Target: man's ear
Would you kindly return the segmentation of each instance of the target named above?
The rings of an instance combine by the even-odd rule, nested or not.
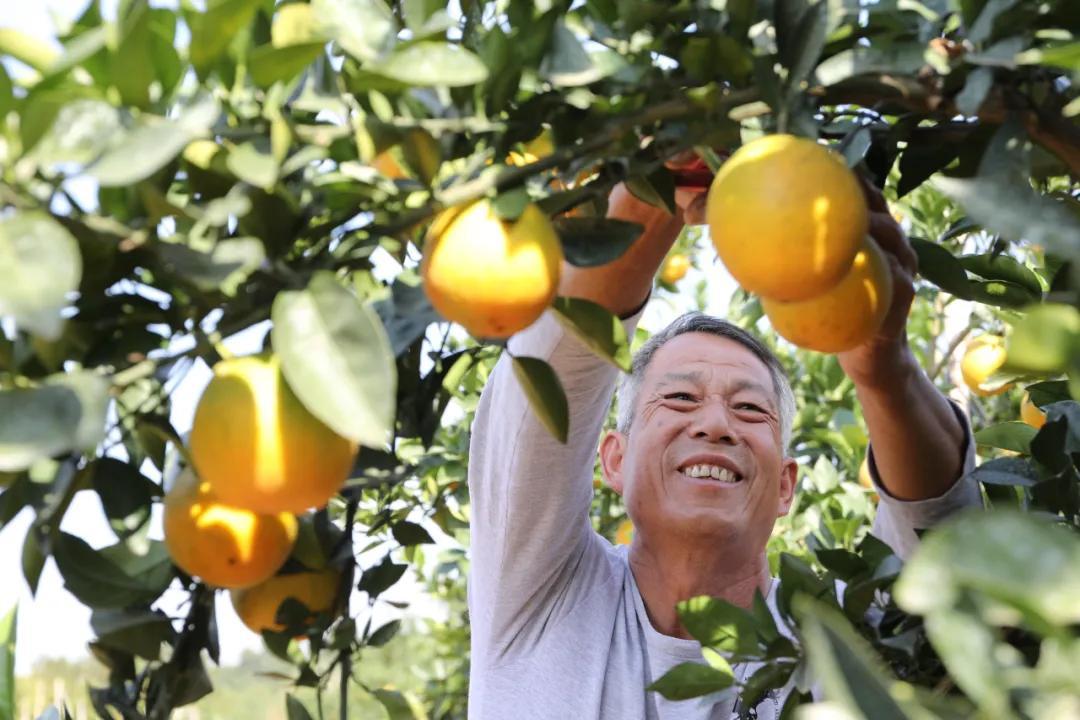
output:
[[[626,444],[626,436],[619,432],[613,430],[607,432],[602,439],[599,450],[602,470],[605,483],[611,487],[621,497],[623,493],[623,478],[622,471],[624,455]]]
[[[778,517],[787,515],[790,510],[794,498],[798,466],[796,461],[791,458],[784,458],[781,470],[778,503]]]

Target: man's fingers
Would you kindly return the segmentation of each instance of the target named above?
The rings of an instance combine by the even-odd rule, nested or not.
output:
[[[855,172],[861,186],[868,206],[871,212],[888,212],[887,204],[880,190],[872,184],[870,180],[860,173]]]
[[[707,193],[704,189],[690,188],[676,188],[676,203],[683,211],[683,219],[686,224],[695,225],[706,224]]]
[[[876,212],[870,214],[870,223],[869,232],[883,250],[896,257],[904,268],[913,276],[918,272],[918,259],[916,254],[902,229],[887,212]]]

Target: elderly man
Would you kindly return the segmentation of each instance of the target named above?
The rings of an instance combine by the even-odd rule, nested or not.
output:
[[[565,446],[551,438],[534,416],[504,356],[489,379],[476,414],[471,446],[472,552],[469,599],[472,634],[470,717],[480,720],[590,719],[728,720],[733,711],[731,699],[704,709],[698,700],[670,702],[645,688],[679,662],[702,661],[701,648],[680,625],[675,604],[692,596],[711,595],[747,607],[759,589],[774,607],[775,585],[764,552],[776,519],[791,507],[797,476],[796,461],[787,455],[795,406],[791,389],[776,358],[752,336],[721,320],[690,314],[655,335],[638,353],[620,390],[618,428],[602,437],[599,451],[605,481],[622,496],[636,531],[630,547],[614,547],[591,530],[589,515],[596,444],[615,384],[617,372],[547,316],[509,341],[511,353],[546,359],[560,376],[570,407],[570,440]],[[874,239],[888,252],[896,289],[889,314],[877,338],[838,357],[844,370],[854,382],[873,444],[871,468],[881,500],[873,531],[903,555],[916,543],[915,530],[981,498],[972,480],[959,480],[974,464],[973,442],[965,419],[922,372],[906,343],[905,325],[913,294],[914,254],[877,191],[868,191]],[[565,267],[560,294],[593,300],[620,316],[631,332],[649,295],[654,274],[685,221],[700,222],[703,197],[680,192],[680,211],[674,217],[642,203],[619,186],[610,197],[609,214],[644,225],[644,234],[621,259],[599,268]],[[760,720],[777,716],[783,699],[772,697],[755,709]],[[736,668],[737,679],[746,676],[748,668]]]

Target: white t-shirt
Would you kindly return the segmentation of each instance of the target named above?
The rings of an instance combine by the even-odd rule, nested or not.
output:
[[[552,364],[562,382],[570,407],[569,442],[560,445],[536,419],[504,354],[482,393],[472,432],[469,469],[471,501],[471,559],[468,592],[472,640],[469,716],[475,720],[727,720],[732,717],[733,698],[720,703],[699,700],[669,701],[645,688],[675,665],[689,661],[704,662],[699,642],[663,635],[652,627],[628,562],[627,547],[613,545],[592,530],[589,519],[594,461],[602,424],[610,404],[618,371],[588,349],[549,314],[509,341],[513,355],[538,357]],[[913,502],[896,501],[879,487],[880,502],[873,532],[904,558],[918,541],[912,528],[928,528],[957,509],[982,502],[977,485],[966,478],[937,499]],[[759,720],[777,718],[784,699],[774,694],[756,707]],[[965,474],[974,467],[974,446],[967,420]],[[737,678],[748,677],[755,667],[736,666]],[[623,321],[631,336],[639,315]],[[774,581],[768,602],[776,613]]]

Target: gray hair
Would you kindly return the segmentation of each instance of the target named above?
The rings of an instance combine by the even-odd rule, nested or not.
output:
[[[784,369],[775,355],[759,340],[743,329],[727,321],[694,311],[686,313],[652,336],[634,355],[630,373],[622,376],[617,395],[617,431],[629,434],[633,418],[637,395],[646,370],[656,352],[667,342],[680,335],[693,332],[707,333],[729,339],[748,349],[765,364],[769,372],[777,399],[780,419],[782,450],[787,454],[792,436],[792,427],[796,408],[794,394]]]

